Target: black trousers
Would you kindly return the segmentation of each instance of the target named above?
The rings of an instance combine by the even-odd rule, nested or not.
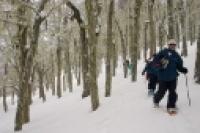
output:
[[[157,76],[153,74],[148,74],[148,87],[149,91],[150,89],[154,91],[156,89],[156,85],[158,81]]]
[[[153,102],[155,103],[159,103],[161,101],[165,94],[168,89],[169,96],[168,94],[167,108],[174,108],[176,107],[176,103],[178,96],[176,92],[177,80],[173,80],[171,81],[159,81],[159,86],[158,90],[155,94],[153,98]]]

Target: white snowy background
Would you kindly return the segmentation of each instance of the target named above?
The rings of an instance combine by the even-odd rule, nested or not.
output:
[[[95,112],[91,111],[91,107],[90,98],[82,99],[81,97],[82,87],[77,87],[75,82],[74,85],[74,92],[72,93],[66,92],[61,99],[51,96],[51,92],[47,92],[47,100],[44,104],[38,97],[39,96],[34,97],[33,105],[31,105],[31,122],[23,126],[23,130],[18,133],[200,133],[200,118],[199,114],[200,110],[200,85],[195,84],[193,79],[194,71],[194,67],[196,56],[196,45],[190,46],[189,47],[189,56],[184,59],[184,65],[189,68],[188,81],[189,85],[188,85],[192,101],[192,105],[188,107],[186,80],[184,75],[179,76],[177,91],[179,92],[177,105],[179,109],[177,116],[169,116],[166,112],[166,100],[167,94],[160,104],[161,108],[157,109],[153,108],[152,97],[147,97],[147,82],[144,77],[141,76],[141,72],[144,66],[144,61],[139,61],[138,68],[138,81],[134,83],[130,81],[130,74],[128,79],[123,79],[123,72],[121,61],[117,70],[117,76],[113,78],[112,89],[112,96],[108,98],[104,98],[105,82],[105,74],[100,74],[98,85],[99,85],[100,105],[99,109]],[[14,121],[16,110],[16,106],[10,105],[10,102],[8,98],[9,107],[9,111],[6,113],[3,112],[3,108],[2,99],[0,99],[0,133],[14,133]]]

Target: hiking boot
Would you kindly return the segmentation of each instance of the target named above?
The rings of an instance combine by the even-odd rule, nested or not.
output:
[[[177,112],[177,108],[167,108],[167,112],[171,115],[178,113]]]

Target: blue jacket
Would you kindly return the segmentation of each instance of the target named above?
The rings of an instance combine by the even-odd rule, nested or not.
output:
[[[152,61],[148,61],[150,62],[147,62],[143,71],[144,72],[142,73],[147,72],[147,74],[152,74],[156,76],[157,76],[158,72],[158,68],[157,70],[156,66],[154,66],[154,62]]]
[[[158,71],[158,80],[163,81],[169,81],[176,80],[176,79],[178,75],[177,69],[180,72],[184,72],[184,69],[187,69],[183,67],[183,61],[180,55],[174,50],[172,50],[167,48],[162,50],[155,56],[154,60],[155,62],[155,63],[159,64]],[[162,60],[164,59],[165,60],[165,64],[162,64]]]

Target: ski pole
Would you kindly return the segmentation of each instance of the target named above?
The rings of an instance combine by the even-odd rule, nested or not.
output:
[[[186,81],[186,85],[187,93],[188,103],[189,101],[189,106],[191,106],[191,101],[189,89],[188,83],[188,79],[187,75],[185,75]]]

